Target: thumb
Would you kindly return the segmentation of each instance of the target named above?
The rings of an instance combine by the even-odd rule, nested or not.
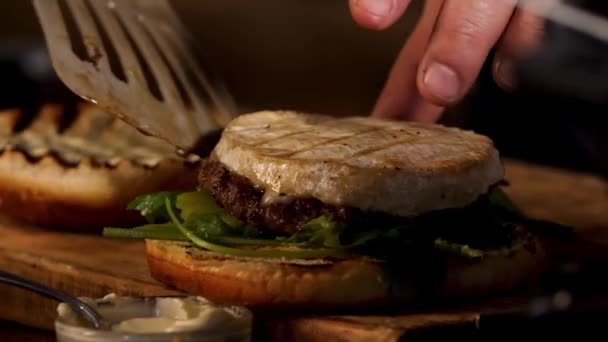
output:
[[[381,30],[390,26],[396,22],[404,13],[411,1],[412,0],[349,0],[349,5],[351,13],[355,21],[360,25],[368,29]]]

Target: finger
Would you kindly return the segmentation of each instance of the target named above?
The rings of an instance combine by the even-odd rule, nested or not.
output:
[[[427,46],[441,6],[441,1],[427,1],[419,22],[399,54],[371,115],[379,118],[433,121],[439,116],[441,108],[430,104],[421,97],[416,84],[416,77],[419,63],[423,56]]]
[[[403,15],[411,0],[349,0],[349,6],[354,20],[360,25],[366,28],[380,30],[387,28],[393,24]]]
[[[471,87],[478,75],[489,52],[499,39],[510,19],[514,9],[514,4],[506,1],[486,0],[446,0],[443,7],[434,33],[418,74],[418,86],[422,95],[434,104],[446,106],[453,104],[460,100]]]
[[[537,50],[542,40],[544,29],[544,18],[524,9],[518,9],[513,16],[507,30],[503,35],[498,45],[492,68],[494,78],[498,85],[506,89],[513,89],[517,86],[514,71],[514,66],[515,60],[528,56]],[[542,6],[548,5],[555,0],[540,0],[546,3]]]
[[[433,123],[438,121],[441,117],[444,111],[445,111],[445,107],[441,107],[433,104],[427,101],[421,97],[418,97],[414,104],[411,108],[411,111],[408,116],[408,120],[413,121],[429,123]]]

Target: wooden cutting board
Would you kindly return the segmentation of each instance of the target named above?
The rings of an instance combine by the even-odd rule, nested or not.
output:
[[[24,225],[9,219],[0,217],[0,268],[78,296],[100,297],[111,292],[126,295],[164,295],[178,293],[153,280],[148,273],[142,242],[107,239],[98,236],[48,231],[38,228]],[[589,252],[590,248],[584,241],[590,241],[596,246],[603,244],[608,248],[608,182],[593,176],[535,166],[513,161],[507,161],[507,177],[511,184],[507,190],[518,206],[533,218],[547,219],[575,227],[582,243],[571,247],[573,253]],[[283,340],[323,341],[328,340],[353,341],[368,341],[372,340],[395,341],[405,334],[416,329],[453,324],[475,324],[480,309],[491,307],[507,308],[525,303],[525,297],[514,296],[496,299],[478,306],[436,309],[389,315],[310,316],[278,317],[259,316],[259,326],[265,337]],[[56,302],[16,288],[0,284],[0,319],[15,321],[30,326],[51,329],[55,315]]]

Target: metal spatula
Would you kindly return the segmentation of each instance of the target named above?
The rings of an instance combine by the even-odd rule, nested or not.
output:
[[[32,0],[42,26],[54,68],[63,82],[75,93],[114,114],[145,133],[165,140],[176,147],[179,153],[190,152],[235,116],[235,105],[223,85],[205,74],[192,49],[188,35],[168,2],[164,0]]]

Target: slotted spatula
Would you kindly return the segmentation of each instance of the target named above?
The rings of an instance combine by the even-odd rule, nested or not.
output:
[[[54,68],[62,81],[76,94],[102,107],[147,134],[156,136],[175,146],[178,153],[192,152],[198,150],[200,143],[215,134],[230,120],[235,116],[235,105],[223,84],[205,74],[193,50],[189,36],[167,0],[33,0],[45,37]]]

